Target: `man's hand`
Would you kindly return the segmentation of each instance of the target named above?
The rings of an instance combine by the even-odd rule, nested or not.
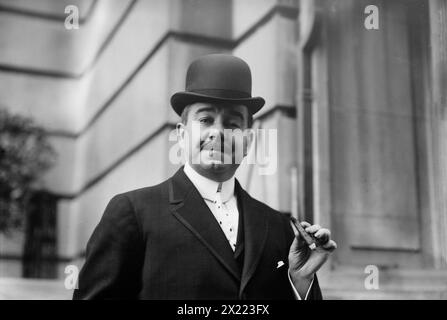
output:
[[[311,225],[306,222],[301,222],[301,226],[303,226],[307,232],[319,240],[320,245],[319,245],[313,250],[310,249],[304,239],[298,233],[295,238],[290,248],[289,255],[289,271],[291,279],[301,296],[303,292],[306,292],[315,274],[326,261],[331,253],[337,248],[335,241],[331,240],[329,230],[318,225]]]

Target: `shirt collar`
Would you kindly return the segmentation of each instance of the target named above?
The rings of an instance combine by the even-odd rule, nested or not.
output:
[[[188,162],[186,162],[183,170],[187,176],[198,190],[202,197],[212,201],[214,200],[216,193],[218,188],[219,182],[214,181],[203,176],[198,173],[192,168]],[[229,200],[234,194],[235,186],[235,180],[234,176],[229,179],[223,182],[222,183],[221,193],[222,201],[225,202]]]

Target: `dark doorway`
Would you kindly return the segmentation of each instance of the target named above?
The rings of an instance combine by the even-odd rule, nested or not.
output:
[[[28,278],[57,278],[57,273],[56,220],[57,200],[55,196],[45,192],[38,192],[33,195],[27,208],[27,217],[25,231],[25,240],[23,260],[23,277]]]

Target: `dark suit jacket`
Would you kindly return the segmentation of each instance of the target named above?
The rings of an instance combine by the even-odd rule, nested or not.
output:
[[[285,216],[253,198],[236,182],[236,192],[240,206],[240,228],[243,232],[243,238],[239,232],[236,253],[244,253],[238,264],[235,255],[216,220],[197,190],[181,168],[173,177],[158,185],[136,190],[115,196],[108,205],[101,220],[87,244],[86,261],[79,275],[78,289],[74,293],[73,299],[272,299],[295,299],[288,277],[288,252],[294,237],[289,221]],[[316,276],[309,295],[309,299],[322,299]],[[283,261],[284,265],[277,269],[278,261]]]

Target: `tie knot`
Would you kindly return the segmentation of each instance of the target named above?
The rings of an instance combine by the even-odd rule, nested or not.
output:
[[[216,193],[215,202],[220,205],[223,203],[221,195],[221,193],[219,192]]]
[[[221,206],[223,201],[222,200],[222,195],[221,191],[222,187],[222,183],[219,183],[217,189],[215,197],[215,202],[219,207]]]

